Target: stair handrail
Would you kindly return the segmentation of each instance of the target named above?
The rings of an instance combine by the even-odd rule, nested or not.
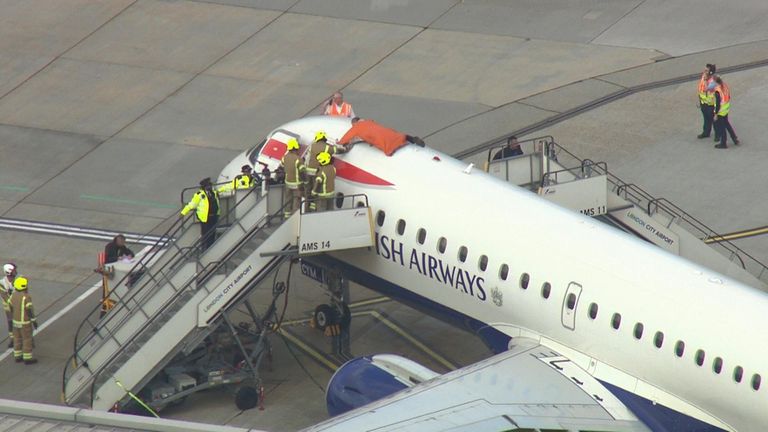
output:
[[[128,302],[135,299],[141,293],[145,293],[144,288],[148,286],[152,287],[159,283],[153,276],[161,271],[179,263],[178,257],[185,259],[190,257],[189,251],[195,251],[202,239],[198,239],[190,246],[182,249],[160,268],[151,271],[147,264],[164,248],[153,245],[153,254],[145,254],[118,283],[116,286],[124,282],[132,274],[140,270],[145,270],[144,276],[149,277],[141,286],[136,286],[131,289],[122,297],[113,291],[112,295],[118,298],[117,307],[126,307],[131,312]],[[109,314],[94,324],[90,322],[92,316],[99,313],[102,304],[97,304],[79,325],[75,337],[75,344],[73,352],[66,364],[63,373],[62,384],[65,389],[70,366],[78,368],[78,353],[92,337],[101,330],[106,330],[109,337],[115,339],[106,326],[116,314]],[[175,241],[180,231],[185,232],[193,227],[194,223],[185,224],[185,220],[180,218],[160,237],[156,245],[160,244],[161,239],[166,239],[162,246],[175,245]],[[90,325],[90,332],[87,339],[78,345],[79,335],[86,324]],[[258,188],[252,188],[247,194],[240,199],[232,209],[236,208],[252,193],[258,193]],[[170,275],[164,275],[162,279],[168,280],[174,272]],[[141,308],[142,303],[138,302],[134,307],[138,306]],[[197,259],[197,255],[192,258]],[[177,215],[175,211],[173,216]]]
[[[197,277],[190,278],[186,283],[175,292],[173,296],[169,299],[149,318],[148,322],[152,322],[158,317],[166,312],[176,301],[183,293],[187,291],[193,282],[198,286],[202,286],[221,266],[225,265],[229,257],[238,251],[247,241],[268,225],[260,223],[265,220],[269,221],[273,218],[282,218],[284,209],[291,203],[285,203],[281,208],[274,213],[265,215],[256,223],[253,229],[246,234],[222,259],[208,263],[197,275],[202,275],[201,282],[199,282]],[[118,342],[118,349],[104,362],[99,367],[97,371],[93,372],[89,401],[89,406],[93,406],[93,398],[95,394],[95,386],[101,374],[122,352],[127,347],[146,329],[142,328],[132,334],[130,338],[121,344]]]

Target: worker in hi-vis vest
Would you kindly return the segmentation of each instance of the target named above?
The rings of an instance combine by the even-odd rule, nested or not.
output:
[[[287,220],[295,211],[299,210],[301,205],[302,191],[306,168],[299,153],[300,146],[296,138],[290,138],[286,144],[286,152],[282,158],[281,163],[285,173],[284,188],[284,216]]]
[[[0,299],[6,318],[9,339],[8,346],[9,348],[13,347],[13,334],[12,315],[10,309],[10,298],[14,291],[13,283],[17,274],[17,269],[15,264],[11,263],[8,263],[3,266],[4,271],[4,275],[0,281]]]
[[[220,208],[218,194],[214,189],[210,177],[202,179],[199,183],[200,188],[194,195],[188,204],[181,210],[181,217],[186,216],[190,211],[195,210],[197,219],[200,223],[201,229],[201,251],[205,251],[215,242],[216,236],[215,228],[218,222],[220,212]]]
[[[729,133],[736,146],[740,143],[729,121],[728,116],[730,109],[731,95],[730,90],[726,83],[722,81],[721,77],[717,76],[715,78],[714,96],[715,100],[714,119],[716,134],[721,142],[714,147],[722,149],[727,148],[727,137],[726,133]]]
[[[330,210],[334,207],[332,205],[335,187],[336,168],[332,165],[332,157],[330,153],[326,152],[320,152],[316,158],[320,166],[315,177],[312,193],[312,200],[310,204],[310,209],[319,212]]]
[[[261,183],[261,179],[258,174],[254,173],[250,165],[243,165],[241,168],[241,173],[235,176],[235,178],[221,186],[216,190],[220,193],[230,193],[236,190],[247,190]]]
[[[23,276],[18,276],[14,281],[14,290],[10,300],[10,308],[12,313],[13,327],[13,338],[14,344],[13,349],[15,361],[27,364],[33,364],[38,362],[33,355],[33,327],[37,328],[37,322],[34,313],[31,297],[28,292],[28,280]]]
[[[714,82],[714,75],[717,67],[713,64],[707,64],[700,78],[698,85],[698,102],[703,118],[703,126],[702,133],[697,136],[697,138],[701,139],[709,137],[713,127],[714,104],[715,104],[713,92],[709,90],[710,84]],[[717,138],[717,131],[715,131],[716,136]]]
[[[335,116],[339,116],[343,117],[352,118],[356,116],[353,110],[351,105],[343,100],[343,94],[340,92],[336,92],[326,103],[324,111],[324,115]]]

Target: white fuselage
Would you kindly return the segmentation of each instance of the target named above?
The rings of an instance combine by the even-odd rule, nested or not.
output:
[[[739,283],[595,221],[548,202],[527,191],[476,170],[465,173],[466,164],[434,150],[408,145],[390,157],[364,143],[339,158],[394,185],[372,186],[337,177],[337,193],[367,195],[374,214],[377,247],[366,253],[335,253],[334,257],[356,268],[490,326],[507,335],[531,337],[558,350],[600,380],[724,429],[743,431],[763,430],[768,423],[768,386],[753,390],[753,381],[767,375],[768,348],[756,338],[768,332],[768,294]],[[282,126],[307,136],[320,126],[337,139],[350,125],[346,120],[309,118]],[[656,347],[657,332],[664,333],[660,349]],[[723,362],[719,373],[713,371],[718,358]],[[445,252],[439,251],[440,238],[445,238]],[[465,247],[467,255],[462,263],[458,257]],[[379,225],[378,212],[384,212],[383,223]],[[734,380],[741,370],[741,383]],[[596,318],[589,316],[596,306]]]

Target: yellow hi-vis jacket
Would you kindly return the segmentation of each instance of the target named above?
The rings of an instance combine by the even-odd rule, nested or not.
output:
[[[10,306],[12,313],[13,326],[20,329],[22,326],[30,323],[35,320],[33,307],[31,297],[26,290],[22,291],[17,290],[12,295],[10,301]]]
[[[332,156],[338,153],[338,148],[330,144],[325,141],[320,142],[316,142],[311,144],[308,153],[308,158],[306,168],[307,173],[312,176],[316,175],[320,165],[316,158],[318,154],[324,151],[328,153]]]
[[[196,209],[196,214],[197,218],[200,222],[205,223],[208,221],[209,209],[209,199],[208,195],[204,189],[200,189],[192,198],[188,204],[184,208],[181,212],[182,217],[183,216],[187,215],[191,210]],[[212,190],[213,199],[215,199],[220,213],[220,207],[218,199],[218,193],[214,190]]]
[[[730,91],[727,85],[724,83],[715,88],[714,92],[719,94],[719,106],[716,115],[723,117],[728,115],[730,107]]]
[[[701,77],[698,86],[698,94],[701,105],[710,105],[714,106],[715,104],[714,92],[707,91],[707,89],[710,83],[715,80],[710,75],[705,72]]]
[[[250,189],[255,183],[250,175],[240,174],[231,181],[225,184],[218,188],[218,192],[229,192],[235,190]]]

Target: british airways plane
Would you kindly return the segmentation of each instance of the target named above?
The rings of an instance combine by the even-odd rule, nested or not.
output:
[[[325,264],[340,267],[348,278],[448,322],[467,328],[485,341],[498,354],[486,360],[442,376],[397,357],[375,356],[351,361],[334,374],[327,395],[331,414],[340,414],[310,430],[514,430],[519,428],[564,430],[761,431],[768,429],[768,387],[762,386],[762,376],[768,376],[768,345],[759,339],[768,334],[768,294],[669,253],[590,218],[552,204],[527,191],[493,177],[434,149],[407,145],[389,157],[370,145],[358,144],[349,152],[335,158],[337,193],[367,195],[374,215],[375,247],[367,252],[336,252],[322,256]],[[235,158],[222,172],[220,182],[239,172],[244,162],[277,168],[290,136],[306,147],[319,129],[337,140],[352,126],[347,118],[310,117],[285,124],[271,133],[261,144]]]

